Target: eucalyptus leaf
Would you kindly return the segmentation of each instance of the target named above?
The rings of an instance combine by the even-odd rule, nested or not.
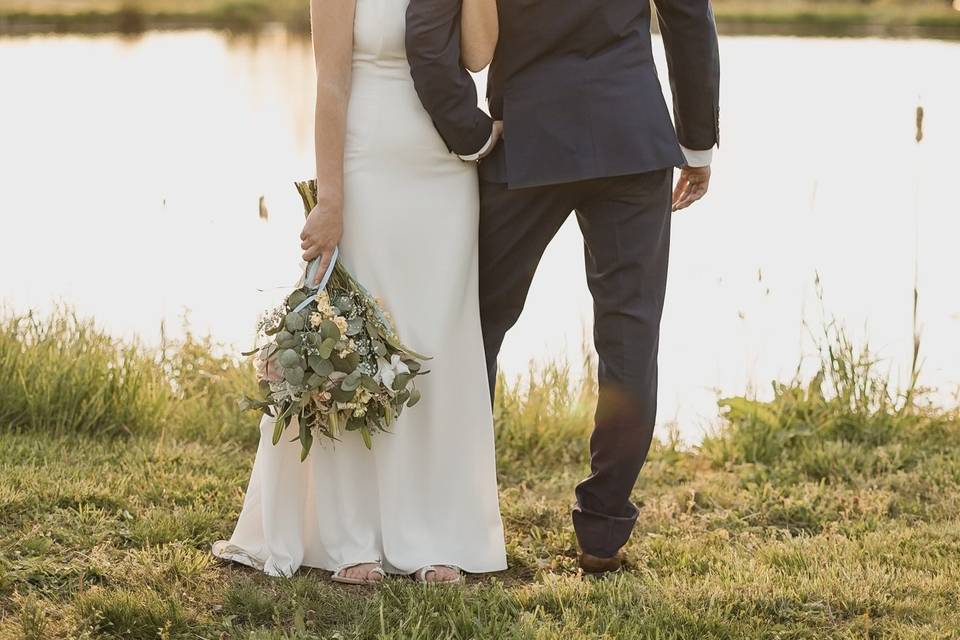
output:
[[[286,315],[284,322],[284,325],[287,331],[293,333],[301,331],[305,328],[305,322],[304,317],[299,313],[291,312]]]
[[[324,359],[328,359],[332,356],[334,349],[336,345],[336,341],[332,340],[324,340],[318,348],[318,353],[320,357]]]
[[[335,342],[339,340],[341,336],[340,328],[331,320],[326,320],[321,324],[320,331],[321,335],[325,341],[332,340]]]
[[[285,368],[290,368],[298,366],[301,362],[299,353],[292,349],[286,349],[281,351],[278,357],[278,361],[281,366]]]
[[[316,370],[319,375],[323,375],[329,377],[335,372],[335,368],[332,363],[328,360],[324,360],[319,364],[319,368]]]
[[[376,393],[380,389],[380,385],[373,377],[366,375],[361,377],[360,383],[363,387],[372,393]]]
[[[352,401],[355,395],[356,390],[348,391],[344,390],[342,387],[335,387],[330,390],[332,398],[338,402],[347,403]]]
[[[348,367],[348,371],[354,371],[359,367],[361,360],[360,354],[353,352],[348,355],[345,359]]]
[[[416,405],[421,399],[421,393],[418,389],[414,388],[410,390],[410,398],[407,403],[407,407],[412,407]]]
[[[341,312],[346,313],[351,313],[354,309],[354,305],[352,301],[349,296],[342,295],[337,297],[334,304]]]
[[[283,374],[286,381],[294,385],[299,385],[304,381],[305,372],[303,368],[297,367],[293,367],[284,369]]]
[[[360,318],[350,318],[348,321],[348,325],[346,334],[351,337],[355,336],[362,332],[364,327],[364,321]]]
[[[334,371],[333,365],[327,360],[317,355],[312,355],[308,357],[308,365],[310,369],[320,376],[327,377]]]
[[[360,379],[353,379],[349,376],[343,380],[340,387],[343,391],[348,392],[353,392],[357,390],[360,385]]]
[[[288,296],[286,303],[287,302],[288,309],[292,310],[297,307],[303,302],[307,299],[307,295],[304,291],[300,290],[296,290]]]
[[[409,374],[405,373],[399,373],[394,379],[392,387],[396,391],[402,391],[413,377]]]
[[[360,355],[356,353],[352,353],[343,359],[337,354],[332,354],[330,360],[336,370],[349,374],[356,370],[360,363]]]

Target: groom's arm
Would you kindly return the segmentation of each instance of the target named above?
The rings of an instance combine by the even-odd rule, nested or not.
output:
[[[482,155],[493,139],[493,124],[489,116],[479,109],[476,87],[471,76],[461,64],[461,0],[411,0],[407,10],[406,43],[407,55],[417,93],[443,139],[451,151],[465,158]]]
[[[720,76],[718,42],[715,22],[710,0],[654,0],[656,7],[667,58],[674,108],[674,115],[678,136],[690,166],[705,166],[711,163],[713,147],[719,143],[719,82]]]

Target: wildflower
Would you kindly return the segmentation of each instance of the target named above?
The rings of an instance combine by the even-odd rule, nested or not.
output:
[[[321,321],[324,319],[332,318],[336,315],[332,306],[329,295],[324,289],[316,294],[317,313],[321,316]]]
[[[310,323],[313,328],[319,328],[323,321],[323,317],[319,312],[314,312],[310,314],[309,319]]]
[[[333,319],[334,325],[335,323],[342,335],[345,334],[348,328],[348,321],[343,316],[338,316]]]

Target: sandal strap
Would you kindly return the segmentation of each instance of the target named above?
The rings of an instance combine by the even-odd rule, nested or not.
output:
[[[462,575],[462,570],[460,567],[453,565],[427,565],[420,568],[416,573],[417,580],[421,582],[427,582],[426,576],[432,572],[436,573],[438,567],[445,568],[455,571],[458,575]]]
[[[432,565],[427,565],[422,567],[416,572],[417,580],[421,582],[426,582],[426,575],[432,572],[436,572],[436,567]]]
[[[344,573],[350,569],[366,565],[376,565],[367,572],[368,577],[372,574],[379,575],[386,578],[386,574],[381,561],[377,561],[372,561],[352,563],[339,566],[333,575],[344,577]]]

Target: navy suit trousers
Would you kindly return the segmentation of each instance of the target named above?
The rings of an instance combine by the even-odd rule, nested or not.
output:
[[[670,235],[673,168],[638,174],[537,187],[510,189],[501,182],[481,181],[480,260],[481,313],[492,399],[497,376],[497,359],[505,334],[520,317],[533,276],[545,249],[571,212],[575,212],[583,234],[587,282],[594,301],[594,339],[598,357],[599,400],[591,440],[591,474],[577,486],[573,522],[583,552],[610,558],[627,542],[639,513],[629,498],[650,447],[656,417],[658,344],[667,275]]]

